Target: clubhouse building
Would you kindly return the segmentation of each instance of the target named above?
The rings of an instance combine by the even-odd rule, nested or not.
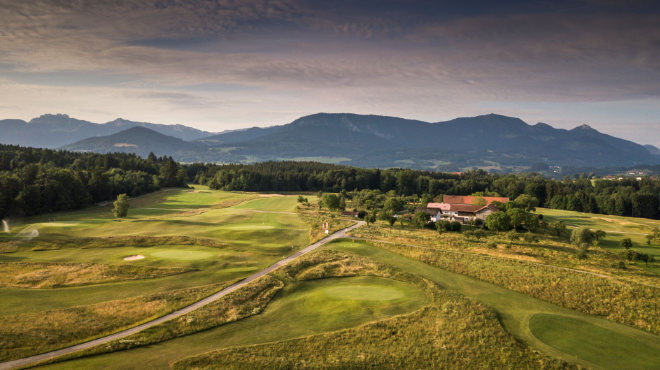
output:
[[[491,214],[500,210],[492,203],[496,202],[503,203],[509,202],[509,198],[505,197],[490,197],[466,196],[444,195],[442,202],[432,202],[427,204],[426,210],[431,216],[431,220],[435,222],[441,220],[458,221],[462,223],[472,222],[476,219],[484,220]]]

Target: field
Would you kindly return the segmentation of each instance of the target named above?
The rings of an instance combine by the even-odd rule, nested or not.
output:
[[[632,250],[654,256],[655,262],[645,264],[640,262],[638,266],[660,275],[660,245],[657,244],[649,246],[646,242],[645,236],[651,233],[654,228],[660,228],[660,220],[654,220],[639,218],[604,215],[550,209],[538,208],[537,213],[542,214],[544,218],[550,221],[562,220],[569,228],[585,226],[597,230],[604,230],[608,235],[600,245],[603,248],[614,253],[623,253],[625,250],[620,243],[623,238],[630,238],[633,242]]]
[[[352,231],[357,240],[338,239],[199,309],[136,334],[43,364],[41,368],[72,369],[103,368],[137,368],[374,367],[383,368],[420,367],[507,368],[655,368],[660,361],[660,293],[655,266],[629,262],[625,270],[618,268],[620,232],[631,235],[639,251],[656,251],[642,244],[644,233],[655,225],[655,221],[634,219],[602,220],[596,216],[539,209],[549,221],[560,218],[570,225],[586,225],[609,232],[605,240],[589,250],[587,259],[577,259],[574,246],[552,235],[537,234],[537,240],[509,240],[493,233],[480,241],[458,233],[445,233],[399,225],[391,227],[381,221]],[[152,319],[198,300],[289,255],[325,235],[319,225],[329,221],[334,232],[355,222],[325,209],[318,209],[314,195],[308,204],[297,204],[296,195],[263,194],[215,191],[199,186],[192,189],[169,189],[132,199],[128,218],[117,220],[111,215],[109,206],[96,206],[82,211],[52,214],[23,220],[10,220],[11,233],[0,235],[0,343],[2,360],[16,359],[96,338]],[[640,224],[630,230],[624,222]]]

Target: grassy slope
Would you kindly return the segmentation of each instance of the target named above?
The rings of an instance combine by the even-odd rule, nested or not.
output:
[[[585,213],[541,208],[537,208],[536,213],[542,214],[547,221],[556,221],[560,220],[566,223],[570,227],[578,227],[585,226],[597,230],[603,230],[608,233],[607,237],[601,242],[600,246],[612,252],[619,253],[625,250],[620,244],[622,238],[630,238],[634,244],[633,250],[655,256],[655,263],[649,263],[647,267],[643,262],[636,262],[638,266],[644,268],[657,274],[660,274],[660,245],[647,246],[646,242],[645,235],[649,234],[654,227],[660,228],[660,220],[653,220],[649,219]]]
[[[629,366],[635,368],[643,368],[649,364],[646,360],[650,354],[643,349],[650,346],[660,352],[660,338],[640,330],[562,308],[555,305],[466,276],[449,272],[373,246],[363,242],[345,241],[332,243],[327,247],[367,256],[375,260],[427,278],[445,287],[478,300],[496,311],[506,329],[524,342],[554,357],[585,365],[606,368],[615,368],[615,352],[598,358],[589,355],[586,343],[590,337],[580,330],[572,330],[568,327],[565,334],[570,332],[576,343],[583,345],[575,348],[576,355],[572,355],[541,341],[530,332],[528,323],[532,316],[541,313],[546,313],[575,318],[588,324],[604,328],[627,339],[621,342],[622,350],[631,354],[628,358]],[[656,360],[660,361],[660,357],[655,355]]]
[[[156,246],[144,248],[131,247],[77,249],[73,248],[47,251],[20,250],[14,253],[0,254],[0,260],[30,262],[86,262],[164,267],[172,266],[199,269],[184,275],[137,281],[122,282],[63,289],[40,290],[8,288],[0,288],[0,312],[6,313],[26,310],[31,311],[94,303],[111,298],[115,299],[187,287],[233,280],[262,268],[308,243],[305,226],[294,214],[250,212],[234,207],[212,209],[214,205],[229,201],[249,200],[242,207],[291,212],[295,210],[295,197],[263,198],[250,201],[255,194],[219,192],[203,192],[193,193],[179,189],[168,189],[132,200],[133,206],[126,221],[116,222],[104,206],[77,212],[48,215],[49,223],[42,216],[15,228],[14,237],[24,229],[38,228],[42,239],[65,237],[139,235],[159,236],[180,235],[211,237],[223,243],[221,249],[203,246]],[[189,215],[178,211],[145,217],[138,207],[147,208],[174,207],[178,209],[194,208],[196,213],[200,208],[208,211]],[[144,254],[146,259],[127,262],[121,258],[134,254]]]
[[[178,289],[232,281],[265,267],[296,249],[308,245],[307,225],[295,215],[296,197],[262,198],[255,194],[222,192],[198,188],[194,192],[183,189],[168,189],[131,200],[131,208],[128,219],[117,221],[111,216],[109,207],[93,207],[79,211],[45,215],[13,223],[11,234],[2,234],[0,242],[16,241],[31,230],[38,229],[41,241],[91,237],[95,238],[139,235],[163,237],[172,236],[186,236],[211,238],[221,243],[219,247],[199,245],[155,245],[147,247],[126,246],[103,248],[102,239],[97,239],[93,248],[81,248],[74,244],[57,250],[35,251],[27,244],[19,244],[18,251],[0,254],[0,261],[88,263],[161,267],[178,267],[196,270],[179,275],[149,279],[104,283],[73,287],[45,289],[13,288],[0,288],[0,318],[23,313],[42,313],[49,315],[48,310],[79,308],[112,300],[131,299],[141,296],[168,292]],[[134,254],[146,255],[144,260],[125,262],[122,257]]]
[[[224,347],[276,341],[351,327],[367,322],[414,310],[424,304],[427,300],[422,290],[409,284],[393,280],[374,277],[356,277],[352,278],[328,279],[298,282],[288,285],[282,292],[261,314],[236,322],[198,333],[141,348],[74,360],[48,366],[48,368],[65,369],[107,367],[127,369],[132,368],[143,368],[145,363],[154,368],[165,368],[171,363],[184,357],[197,354]],[[370,291],[371,295],[363,296],[365,289]]]

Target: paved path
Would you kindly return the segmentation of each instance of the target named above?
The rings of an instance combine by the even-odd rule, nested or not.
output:
[[[8,369],[25,366],[73,353],[90,348],[132,335],[144,330],[181,316],[198,309],[219,299],[230,293],[243,287],[252,281],[261,277],[287,264],[297,258],[308,253],[333,240],[347,237],[347,232],[363,225],[364,221],[358,221],[356,224],[338,231],[277,262],[269,267],[225,288],[218,292],[210,296],[190,305],[166,315],[143,324],[103,337],[76,345],[45,353],[33,356],[2,363],[0,363],[0,369]]]

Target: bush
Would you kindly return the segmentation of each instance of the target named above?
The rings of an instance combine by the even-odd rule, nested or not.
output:
[[[127,194],[120,194],[117,198],[117,199],[114,203],[113,213],[115,217],[119,218],[123,218],[127,216],[128,211],[129,207],[128,198]]]
[[[518,241],[520,240],[520,236],[515,230],[511,230],[506,234],[506,238],[512,242]]]
[[[487,248],[492,249],[497,249],[497,244],[493,242],[489,242],[487,245]]]
[[[632,240],[629,238],[623,238],[625,239],[621,240],[621,246],[625,248],[626,250],[630,249],[633,245]]]
[[[574,245],[580,246],[586,244],[591,244],[594,242],[595,236],[593,232],[589,228],[585,227],[580,227],[572,231],[570,239],[571,243],[576,244]]]

